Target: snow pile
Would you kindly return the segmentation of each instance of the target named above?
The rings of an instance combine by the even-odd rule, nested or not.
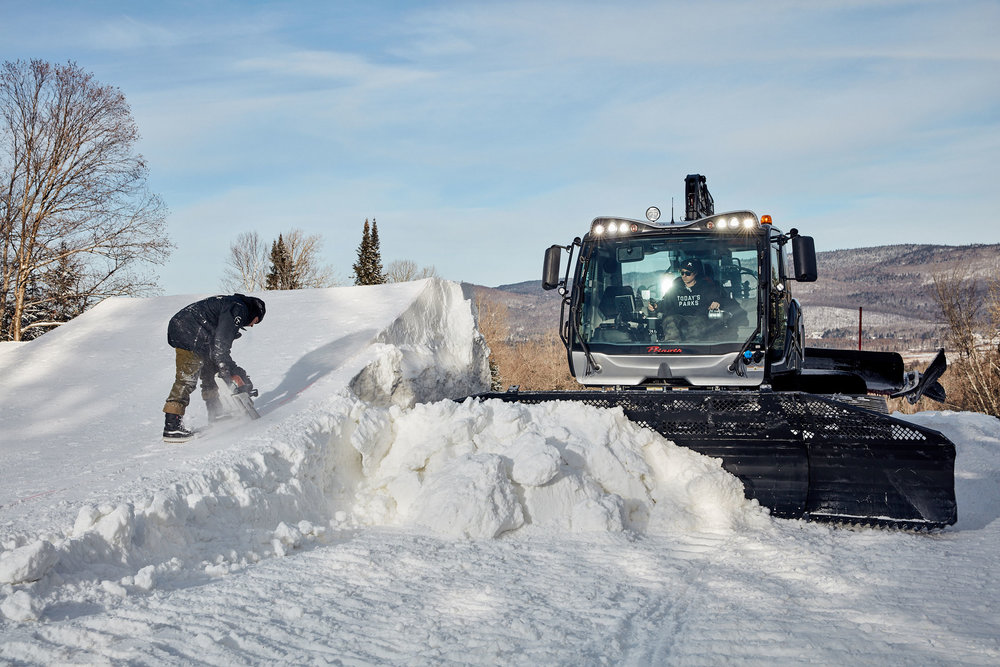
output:
[[[395,526],[448,537],[493,538],[522,531],[670,533],[680,531],[728,531],[769,521],[763,510],[743,497],[742,486],[715,461],[678,447],[628,421],[620,412],[573,404],[523,405],[446,399],[484,391],[488,377],[485,350],[459,286],[435,279],[401,286],[267,293],[268,319],[234,346],[234,357],[252,359],[263,419],[217,426],[182,448],[159,442],[157,415],[172,372],[170,350],[162,343],[164,322],[192,297],[109,301],[42,339],[7,352],[0,360],[10,381],[3,389],[5,473],[10,481],[0,512],[0,612],[15,622],[41,617],[47,607],[82,596],[120,597],[147,592],[163,581],[192,576],[221,576],[312,543],[325,542],[336,531],[368,526]],[[152,370],[160,382],[147,382]]]
[[[731,530],[767,520],[756,502],[745,499],[741,482],[723,470],[719,461],[686,450],[627,420],[620,410],[604,410],[573,403],[530,405],[468,400],[461,405],[451,402],[418,405],[410,410],[390,409],[381,413],[370,412],[346,441],[333,446],[341,452],[353,448],[358,456],[346,457],[338,473],[341,498],[353,493],[352,519],[358,523],[420,527],[442,535],[490,538],[527,526],[567,532],[620,531],[654,532]]]

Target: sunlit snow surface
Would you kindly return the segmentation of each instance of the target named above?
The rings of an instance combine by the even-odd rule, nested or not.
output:
[[[611,412],[573,404],[522,405],[445,400],[482,390],[487,377],[484,347],[475,330],[471,307],[457,284],[433,280],[398,285],[265,293],[267,317],[235,343],[233,353],[260,389],[261,420],[215,426],[184,446],[161,442],[162,405],[174,371],[164,332],[170,315],[201,295],[111,300],[31,344],[0,344],[0,660],[26,664],[128,662],[167,664],[329,663],[362,664],[711,664],[738,662],[913,664],[994,664],[1000,661],[1000,611],[996,557],[1000,544],[1000,421],[968,413],[924,413],[909,419],[944,432],[958,447],[956,479],[960,519],[956,527],[931,535],[840,528],[771,519],[715,461],[677,446]],[[188,422],[204,428],[204,410],[196,391]]]

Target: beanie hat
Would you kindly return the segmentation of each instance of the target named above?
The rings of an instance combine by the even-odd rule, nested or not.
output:
[[[258,323],[264,319],[266,309],[265,304],[262,300],[256,297],[242,295],[242,294],[235,295],[241,297],[247,307],[250,321],[252,321],[256,318]]]
[[[256,317],[259,323],[264,319],[266,308],[264,301],[256,297],[248,297],[248,304],[250,308],[250,313],[252,317]]]

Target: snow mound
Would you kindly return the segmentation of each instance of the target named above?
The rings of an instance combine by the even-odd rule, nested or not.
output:
[[[563,402],[529,405],[469,400],[461,404],[446,401],[368,415],[357,430],[332,446],[339,451],[355,450],[338,472],[338,495],[351,506],[352,521],[362,525],[382,524],[414,527],[456,537],[492,538],[526,526],[566,532],[619,531],[657,532],[730,530],[759,524],[767,516],[756,502],[745,499],[741,482],[722,469],[720,462],[678,446],[628,420],[620,409],[610,410]]]

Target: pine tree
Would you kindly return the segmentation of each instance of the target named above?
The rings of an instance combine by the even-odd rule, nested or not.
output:
[[[48,322],[48,314],[46,299],[46,291],[33,276],[28,282],[25,292],[25,306],[21,313],[21,329],[22,333],[21,340],[26,341],[32,340],[43,334],[48,327],[44,324]]]
[[[89,305],[88,295],[81,292],[81,286],[86,279],[84,262],[76,255],[70,251],[64,240],[60,245],[57,258],[39,277],[32,276],[25,291],[25,298],[21,320],[21,340],[31,340],[83,313]],[[4,325],[9,324],[13,312],[10,308],[3,315]]]
[[[66,245],[64,241],[60,247],[60,258],[52,270],[46,273],[46,282],[50,296],[49,320],[60,322],[68,321],[83,313],[87,306],[87,300],[85,296],[80,294],[80,284],[82,280],[83,267],[75,256],[66,252]]]
[[[380,244],[376,219],[372,218],[372,224],[370,258],[370,268],[372,279],[371,284],[384,284],[386,280],[380,253]]]
[[[355,285],[369,285],[382,284],[386,282],[380,255],[379,241],[378,237],[377,224],[373,217],[371,226],[366,218],[364,223],[362,240],[357,251],[357,260],[353,267],[355,278]]]
[[[357,251],[357,260],[352,266],[355,276],[355,285],[367,285],[369,277],[367,266],[367,259],[370,253],[371,240],[370,227],[367,217],[364,222],[362,239]]]
[[[268,290],[278,290],[281,283],[284,254],[285,256],[283,238],[279,234],[279,239],[273,242],[270,255],[270,260],[271,266],[266,278],[266,283],[265,288]]]
[[[279,239],[273,243],[270,257],[271,267],[266,280],[266,290],[291,290],[300,288],[299,282],[295,273],[294,266],[291,255],[282,237],[279,233]]]

